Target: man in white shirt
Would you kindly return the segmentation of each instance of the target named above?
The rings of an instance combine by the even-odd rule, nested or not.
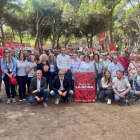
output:
[[[112,86],[112,87],[115,94],[114,95],[116,101],[120,102],[121,98],[125,98],[126,94],[127,95],[126,102],[125,100],[126,106],[131,106],[129,105],[129,101],[133,96],[134,95],[131,91],[130,93],[131,87],[131,86],[128,80],[129,79],[123,78],[123,72],[119,70],[116,72],[116,76],[118,76],[114,78],[112,82],[115,84]]]
[[[72,90],[69,89],[71,89],[71,85],[69,80],[68,77],[65,76],[65,71],[61,70],[59,71],[59,75],[55,77],[52,83],[52,90],[50,92],[51,95],[56,98],[55,104],[59,104],[59,97],[60,95],[63,99],[64,104],[65,103],[67,102],[67,103],[69,102],[68,97],[73,95],[74,94]]]
[[[72,75],[70,71],[71,65],[71,60],[70,56],[66,54],[66,48],[61,48],[61,54],[57,56],[57,66],[59,70],[64,70],[65,72],[65,76],[67,76],[70,80],[71,82],[72,76]]]
[[[111,76],[116,77],[116,73],[118,70],[123,71],[122,65],[116,61],[118,61],[118,58],[115,54],[112,58],[112,60],[113,62],[109,64],[108,69],[111,73]]]
[[[36,74],[37,76],[31,79],[30,88],[30,92],[29,103],[34,104],[32,105],[36,105],[38,101],[39,102],[40,102],[40,98],[43,97],[43,106],[46,107],[47,107],[46,101],[47,95],[48,97],[48,92],[47,87],[46,78],[42,76],[42,72],[41,70],[37,70]]]

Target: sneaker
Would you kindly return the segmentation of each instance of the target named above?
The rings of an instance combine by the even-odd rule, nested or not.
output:
[[[44,101],[43,105],[45,109],[47,106],[47,105]]]
[[[140,101],[140,99],[138,97],[135,101],[135,102]]]
[[[111,98],[110,100],[109,98],[107,104],[109,104],[110,106],[111,102]]]
[[[15,95],[18,96],[18,94],[19,93],[15,92]]]
[[[0,98],[0,102],[3,103],[3,102]]]
[[[128,106],[130,106],[129,102],[125,102],[126,106],[130,107]]]
[[[23,101],[26,101],[26,98],[23,98]]]
[[[11,99],[10,98],[7,100],[7,104],[10,104]]]
[[[17,103],[16,102],[15,98],[12,98],[13,103]]]
[[[58,105],[59,104],[59,100],[58,97],[55,101],[55,104]]]
[[[20,103],[22,101],[22,97],[20,97],[19,99]]]

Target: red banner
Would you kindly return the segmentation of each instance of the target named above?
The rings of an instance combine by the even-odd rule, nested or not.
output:
[[[112,44],[108,44],[110,52],[112,51],[116,51],[115,43],[110,43]]]
[[[101,45],[105,44],[105,33],[104,31],[101,35],[100,33],[99,40],[99,45]]]
[[[16,48],[14,49],[19,48],[20,49],[21,48],[25,48],[25,43],[12,42],[8,41],[4,41],[4,46],[2,47],[11,48]]]
[[[95,103],[96,99],[95,98],[95,76],[94,72],[81,72],[77,73],[74,73],[74,89],[75,99],[75,103]]]

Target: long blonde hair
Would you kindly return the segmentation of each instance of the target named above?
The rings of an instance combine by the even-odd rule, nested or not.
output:
[[[7,49],[5,49],[3,53],[3,63],[7,63],[7,60],[5,55],[5,51],[8,50],[9,52],[10,53],[10,51]],[[9,55],[8,59],[8,63],[14,62],[13,61],[13,60],[11,56],[11,54],[10,54]]]
[[[106,72],[109,72],[110,75],[108,84],[111,83],[112,83],[112,81],[111,72],[108,70],[106,70],[104,75],[104,79],[103,80],[105,84],[107,81],[107,79],[105,75],[106,75]]]
[[[50,62],[50,56],[53,56],[54,57],[53,62],[54,64],[56,61],[54,54],[50,53],[48,58],[48,62]]]

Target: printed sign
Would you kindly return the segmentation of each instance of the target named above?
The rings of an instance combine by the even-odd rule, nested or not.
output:
[[[116,51],[115,43],[110,43],[112,44],[108,44],[110,52],[112,51]]]
[[[78,72],[74,73],[74,87],[75,99],[75,103],[94,103],[96,102],[95,95],[95,73],[93,72],[79,72],[77,73]]]
[[[4,41],[4,46],[2,47],[9,48],[15,48],[16,49],[25,48],[25,43],[12,42],[8,41]]]
[[[105,33],[104,31],[101,35],[100,33],[99,40],[99,45],[101,45],[105,44]]]

